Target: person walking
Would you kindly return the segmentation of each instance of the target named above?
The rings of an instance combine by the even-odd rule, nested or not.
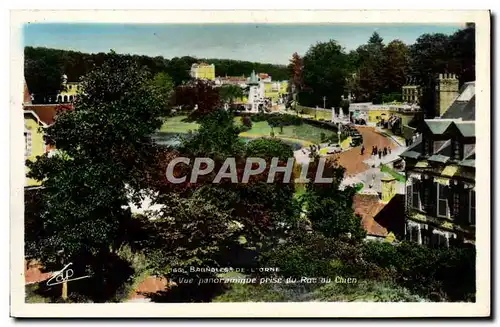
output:
[[[382,151],[383,150],[379,149],[378,152],[379,159],[381,159],[382,155]]]
[[[388,149],[388,153],[391,154],[391,148],[389,145]]]
[[[363,155],[365,150],[364,144],[363,146],[362,144],[361,151],[361,155]]]
[[[387,147],[384,147],[383,152],[383,153],[384,158],[387,154]]]

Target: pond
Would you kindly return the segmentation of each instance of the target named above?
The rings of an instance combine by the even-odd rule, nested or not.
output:
[[[188,134],[171,133],[163,132],[156,132],[152,137],[157,144],[162,145],[169,147],[176,147],[180,145],[180,136]],[[281,140],[285,143],[291,147],[293,151],[299,150],[303,147],[300,143],[287,140]],[[257,138],[244,137],[239,137],[246,143]]]

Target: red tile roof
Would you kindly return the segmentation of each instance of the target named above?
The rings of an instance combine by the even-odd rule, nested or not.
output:
[[[31,95],[28,88],[26,81],[24,83],[24,90],[23,99],[23,103],[31,103]]]
[[[61,105],[57,104],[48,104],[44,105],[25,105],[24,108],[25,111],[33,111],[40,119],[44,124],[50,125],[53,123],[58,112],[58,110],[72,110],[73,106],[70,104]]]
[[[353,208],[356,214],[362,217],[362,226],[366,231],[368,235],[379,236],[384,237],[388,235],[387,229],[383,227],[374,219],[379,212],[384,208],[386,204],[381,203],[378,195],[366,194],[356,194],[353,199]]]

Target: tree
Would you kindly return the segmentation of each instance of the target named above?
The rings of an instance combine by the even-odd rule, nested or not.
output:
[[[332,40],[328,42],[318,43],[310,48],[305,55],[303,59],[303,81],[307,88],[300,94],[303,104],[307,106],[315,106],[319,104],[323,104],[323,97],[327,95],[326,107],[339,106],[341,99],[342,94],[343,96],[346,80],[346,56],[341,47],[336,41]]]
[[[416,42],[410,48],[410,62],[411,76],[420,81],[422,88],[422,97],[420,101],[420,106],[424,111],[427,117],[435,117],[435,111],[436,97],[435,90],[437,77],[440,73],[449,72],[450,63],[449,48],[449,36],[442,34],[424,34],[418,38]]]
[[[63,89],[62,82],[62,77],[63,73],[62,66],[62,62],[61,58],[57,52],[55,53],[51,51],[44,50],[40,52],[40,57],[36,59],[33,48],[25,48],[25,70],[24,72],[27,84],[31,93],[34,93],[35,98],[33,102],[43,103],[47,103],[49,99],[55,100],[57,96],[57,93]]]
[[[352,187],[340,188],[340,184],[343,178],[345,169],[338,165],[336,161],[329,160],[326,162],[322,176],[334,179],[332,183],[318,183],[314,182],[316,177],[319,163],[319,158],[317,155],[313,157],[314,162],[310,164],[308,178],[312,181],[307,184],[305,193],[302,200],[305,206],[306,215],[312,226],[312,229],[322,233],[325,237],[340,237],[358,240],[364,238],[366,234],[361,225],[361,218],[355,215],[352,206],[353,201],[352,199],[356,192]]]
[[[173,83],[171,78],[166,73],[162,72],[156,74],[153,80],[154,85],[155,85],[160,93],[163,97],[165,105],[165,107],[168,110],[170,104],[170,100],[172,96],[173,88]]]
[[[449,45],[452,63],[450,70],[454,72],[457,72],[461,83],[475,80],[475,51],[476,47],[475,40],[475,27],[474,23],[468,23],[465,28],[458,31],[451,36]]]
[[[219,96],[222,102],[231,105],[234,101],[234,100],[242,98],[244,95],[244,91],[240,86],[236,85],[223,85],[218,88],[219,94]]]
[[[43,205],[40,216],[44,237],[38,242],[35,255],[46,265],[54,264],[60,269],[61,262],[71,262],[91,265],[96,282],[105,283],[104,272],[110,260],[124,240],[124,229],[131,217],[129,201],[139,202],[142,197],[142,191],[148,186],[144,184],[144,173],[155,159],[158,149],[149,136],[162,125],[162,117],[166,114],[162,95],[155,86],[149,73],[135,64],[111,52],[101,67],[94,70],[82,80],[82,95],[77,99],[74,110],[66,111],[59,115],[54,124],[46,129],[47,142],[55,146],[59,153],[53,156],[43,155],[33,162],[28,161],[29,176],[40,181],[43,188]]]
[[[384,95],[388,95],[393,93],[397,93],[401,94],[402,87],[406,82],[409,66],[408,48],[404,43],[398,40],[394,40],[384,47],[383,52],[383,66],[381,67],[383,71],[384,88],[381,90]]]
[[[302,91],[303,85],[303,61],[301,57],[295,52],[290,60],[288,68],[290,76],[290,84],[292,91],[293,96],[295,100],[295,107],[299,100],[298,95]]]
[[[219,92],[215,88],[213,82],[204,80],[196,79],[184,84],[177,86],[174,93],[174,101],[175,105],[183,107],[185,109],[190,110],[190,118],[195,119],[205,116],[215,111],[220,105],[220,101]]]
[[[363,101],[371,101],[382,89],[384,85],[383,54],[384,45],[383,40],[377,32],[374,32],[367,44],[361,46],[356,50],[358,54],[358,61],[360,64],[358,82],[358,93]]]

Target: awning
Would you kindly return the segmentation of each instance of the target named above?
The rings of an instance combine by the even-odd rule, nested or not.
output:
[[[425,168],[429,166],[428,162],[426,161],[419,161],[421,162],[417,162],[417,165],[416,163],[415,167],[420,168]]]
[[[434,179],[434,183],[435,182],[442,185],[449,186],[450,179],[448,178],[439,177],[435,177]]]
[[[458,173],[460,169],[458,166],[454,165],[449,165],[445,167],[441,173],[441,175],[450,177],[454,176]]]

